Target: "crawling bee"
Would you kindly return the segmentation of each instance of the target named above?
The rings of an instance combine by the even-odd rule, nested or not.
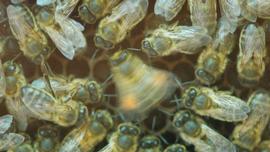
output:
[[[138,152],[160,152],[162,151],[162,147],[160,139],[158,137],[151,135],[146,135],[148,136],[144,136],[140,141],[140,144]]]
[[[208,46],[200,55],[197,62],[198,62],[195,71],[195,75],[198,80],[202,83],[208,85],[214,84],[217,80],[219,80],[221,76],[224,72],[228,62],[228,57],[227,57],[232,51],[234,47],[236,38],[234,34],[229,33],[227,29],[226,24],[223,19],[221,19],[218,25],[218,29],[213,44],[209,44]]]
[[[120,50],[114,54],[110,59],[111,61],[111,65],[112,69],[111,70],[113,75],[113,79],[116,85],[116,89],[118,90],[118,95],[119,99],[120,109],[127,114],[127,118],[129,116],[138,118],[135,114],[141,114],[145,112],[150,109],[160,101],[169,97],[173,93],[176,88],[175,82],[175,77],[172,73],[151,67],[147,65],[138,57],[127,50]]]
[[[38,11],[36,16],[37,22],[43,31],[45,31],[50,37],[55,44],[58,49],[67,59],[72,60],[77,53],[86,47],[86,40],[82,32],[84,28],[80,23],[70,18],[69,17],[70,12],[71,13],[78,2],[78,0],[76,0],[62,1],[58,0],[57,3],[56,7],[43,7]]]
[[[44,120],[50,121],[55,123],[61,126],[69,126],[74,125],[77,121],[79,117],[80,111],[80,104],[78,103],[73,100],[67,101],[69,102],[64,102],[56,98],[48,92],[47,91],[36,88],[30,85],[26,85],[21,88],[21,97],[22,101],[26,107],[29,112],[31,117]]]
[[[217,23],[217,19],[216,0],[188,0],[188,3],[190,12],[190,16],[192,23],[193,26],[200,26],[204,27],[209,31],[207,32],[211,35],[215,32]]]
[[[56,126],[50,125],[45,125],[38,128],[37,135],[36,139],[34,143],[34,147],[37,152],[51,152],[56,150],[56,148],[60,142],[60,138],[59,140],[60,135],[60,131]]]
[[[99,110],[95,112],[94,112],[86,122],[77,128],[73,129],[64,139],[61,144],[59,150],[59,152],[84,152],[93,151],[96,145],[102,141],[106,136],[108,131],[113,127],[113,121],[111,116],[109,112],[105,110]]]
[[[257,152],[266,152],[270,151],[270,141],[268,140],[264,140],[266,141],[262,141],[256,149],[257,149]]]
[[[158,0],[155,2],[154,11],[155,15],[158,15],[163,17],[166,21],[170,21],[179,13],[183,6],[186,0]]]
[[[11,131],[10,128],[12,128],[13,118],[13,116],[11,115],[5,115],[0,117],[0,151],[8,151],[6,150],[15,148],[21,144],[22,144],[24,140],[24,136],[23,136],[19,134],[10,132]]]
[[[138,145],[138,139],[140,134],[140,130],[138,127],[131,123],[123,123],[119,124],[116,131],[110,137],[108,145],[101,149],[99,152],[136,152]]]
[[[220,134],[209,127],[203,121],[203,120],[198,117],[197,117],[190,112],[185,110],[176,113],[173,119],[173,123],[174,127],[178,130],[182,139],[188,143],[192,144],[195,146],[195,150],[199,152],[236,152],[235,146],[227,139]]]
[[[85,22],[89,24],[93,24],[99,19],[110,13],[115,6],[121,1],[119,0],[83,0],[82,4],[78,7],[78,12],[81,19]]]
[[[42,60],[47,59],[50,55],[52,51],[52,48],[51,48],[47,38],[44,34],[39,28],[36,22],[35,18],[29,8],[24,5],[9,5],[7,8],[7,14],[10,28],[14,36],[18,41],[20,48],[25,56],[31,60],[35,63],[40,64]]]
[[[179,26],[175,25],[169,26],[163,25],[156,29],[143,39],[141,46],[142,47],[142,51],[146,53],[151,56],[166,56],[172,54],[176,52],[179,52],[187,54],[194,54],[198,52],[200,47],[207,45],[212,39],[211,38],[207,33],[207,31],[205,28],[197,26]]]
[[[269,11],[268,11],[270,7],[270,3],[269,1],[261,0],[255,0],[251,1],[242,1],[241,8],[243,13],[242,14],[245,18],[246,19],[252,22],[256,22],[257,18],[257,17],[265,19],[270,19],[270,15]]]
[[[187,88],[184,92],[182,97],[185,107],[191,109],[200,115],[205,116],[209,116],[216,119],[229,122],[246,120],[245,119],[249,116],[247,115],[250,110],[247,104],[242,100],[241,99],[231,95],[230,96],[230,92],[221,91],[217,91],[206,87],[192,87],[194,86]]]
[[[269,121],[270,115],[269,109],[270,103],[270,97],[269,93],[264,90],[257,90],[249,97],[248,101],[251,111],[248,118],[244,121],[236,126],[234,129],[232,136],[233,142],[240,147],[251,151],[258,145],[261,139],[262,134],[265,128],[266,128]]]
[[[117,44],[124,40],[127,35],[138,23],[142,21],[145,16],[147,12],[148,4],[148,0],[124,0],[113,9],[111,15],[106,17],[99,22],[98,28],[95,34],[94,41],[95,45],[98,47],[105,49],[111,49]]]
[[[265,64],[264,59],[266,56],[266,52],[267,52],[266,48],[265,39],[265,33],[263,28],[255,25],[256,24],[248,24],[242,29],[239,42],[239,52],[237,60],[237,68],[238,76],[242,85],[247,86],[251,86],[257,83],[263,75],[265,70]]]
[[[169,146],[163,151],[166,152],[187,152],[186,147],[183,145],[178,144],[174,144]]]

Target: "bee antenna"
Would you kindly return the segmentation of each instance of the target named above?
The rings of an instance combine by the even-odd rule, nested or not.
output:
[[[18,59],[22,54],[21,52],[15,56],[11,61],[12,63]]]
[[[46,82],[47,87],[49,88],[51,93],[52,93],[53,97],[56,97],[55,93],[52,87],[50,82],[49,73],[52,73],[50,68],[47,62],[46,63],[44,59],[43,58],[41,65],[41,69],[43,72],[43,76]]]
[[[105,88],[110,80],[111,80],[113,76],[112,75],[111,73],[101,85],[102,88]]]
[[[169,116],[173,116],[174,114],[165,109],[160,107],[161,108],[158,108],[159,111]]]
[[[141,49],[135,48],[127,48],[127,50],[128,50],[134,51],[141,52]]]
[[[95,59],[96,56],[98,51],[100,50],[98,49],[96,49],[90,59],[91,59],[91,61]]]
[[[159,138],[167,145],[169,145],[169,143],[162,135],[158,135]]]
[[[156,125],[156,121],[157,117],[155,115],[152,120],[151,130],[153,131],[154,130]]]

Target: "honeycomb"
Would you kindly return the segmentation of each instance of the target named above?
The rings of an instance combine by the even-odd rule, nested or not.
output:
[[[100,83],[103,83],[111,74],[108,58],[111,53],[116,50],[104,51],[95,47],[93,40],[93,36],[98,24],[92,25],[85,25],[84,35],[86,36],[88,46],[85,51],[78,55],[71,61],[66,59],[56,50],[47,61],[51,68],[53,73],[68,76],[72,76],[80,78],[90,77]],[[144,120],[138,124],[145,134],[153,134],[158,136],[162,139],[163,147],[165,147],[176,142],[184,144],[184,143],[175,132],[171,124],[172,117],[176,109],[178,103],[166,100],[161,102],[158,106],[149,112],[149,116]],[[199,54],[193,55],[185,55],[180,53],[165,57],[149,58],[144,53],[136,52],[145,62],[151,66],[171,71],[183,82],[193,81],[195,79],[194,70],[197,60]],[[247,101],[249,95],[255,90],[259,88],[270,90],[270,66],[266,66],[265,75],[257,86],[250,88],[243,87],[238,81],[236,69],[236,60],[238,52],[238,47],[235,47],[229,58],[230,60],[225,72],[220,81],[217,82],[215,86],[221,89],[228,90],[232,90],[239,97]],[[147,15],[143,21],[131,32],[126,40],[117,46],[119,48],[141,48],[141,41],[148,29],[154,29],[157,25],[161,23],[160,19],[153,14],[154,0],[149,0],[150,4]],[[0,39],[8,38],[7,44],[0,44],[2,46],[2,50],[0,50],[1,58],[3,62],[14,58],[20,51],[15,39],[12,36],[7,21],[5,9],[9,2],[10,1],[0,1],[0,21],[1,19]],[[106,98],[104,102],[89,104],[88,107],[89,111],[96,109],[105,108],[109,110],[113,114],[117,115],[116,102],[116,95],[114,83],[111,80],[105,90],[105,94],[111,97]],[[28,82],[40,77],[43,76],[39,66],[32,63],[22,55],[15,62],[22,64]],[[224,122],[209,118],[204,117],[204,119],[208,124],[211,127],[227,138],[229,138],[236,123]],[[186,2],[180,13],[170,23],[178,22],[181,25],[191,25],[189,10]],[[27,130],[27,133],[34,138],[38,127],[48,122],[33,120]],[[0,116],[8,113],[2,101],[0,108]],[[263,139],[270,139],[269,136],[270,128],[268,124]],[[61,131],[61,137],[63,137],[69,132],[71,128],[64,128]],[[70,16],[76,20],[80,21],[80,20],[76,11]],[[96,151],[108,143],[105,140],[97,146]],[[32,6],[35,2],[34,0],[26,1],[26,5]],[[175,94],[176,99],[181,95],[181,91],[179,88]],[[268,43],[270,34],[266,34],[268,50],[270,42]],[[188,151],[194,151],[194,147],[187,145]],[[236,32],[238,38],[241,29],[240,27]],[[121,119],[117,119],[116,124],[121,122]],[[262,24],[262,20],[258,20],[258,24]],[[2,53],[3,49],[5,49],[6,53]],[[269,63],[269,59],[267,59],[267,63]]]

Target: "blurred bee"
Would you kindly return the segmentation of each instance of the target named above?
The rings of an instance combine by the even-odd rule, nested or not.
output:
[[[158,15],[163,17],[166,21],[170,21],[179,13],[183,6],[186,0],[158,0],[155,2],[154,11],[155,15]]]
[[[23,143],[25,137],[19,134],[10,132],[12,127],[13,120],[13,116],[11,115],[5,115],[0,117],[0,151],[7,151],[8,149],[12,149],[17,147],[18,146]]]
[[[270,140],[264,140],[266,141],[262,141],[256,149],[258,150],[255,152],[266,152],[270,151]]]
[[[59,152],[84,152],[93,151],[96,145],[100,143],[106,136],[108,132],[113,126],[113,121],[111,116],[109,112],[105,110],[98,110],[91,115],[88,121],[87,121],[83,124],[77,128],[73,129],[64,139],[61,144],[59,150]]]
[[[27,134],[21,134],[23,135],[25,139],[23,143],[19,145],[14,148],[8,150],[7,152],[35,152],[33,147],[32,144],[31,137]]]
[[[242,85],[247,86],[251,86],[257,83],[263,75],[265,70],[265,64],[264,59],[266,56],[266,52],[267,52],[266,48],[265,39],[265,33],[263,28],[255,25],[256,24],[248,24],[242,29],[239,41],[239,52],[237,62],[237,68],[238,76]]]
[[[148,136],[144,136],[140,141],[139,149],[138,152],[162,152],[162,147],[160,139],[158,137],[151,135],[146,135]]]
[[[106,49],[110,49],[114,48],[114,46],[124,40],[127,35],[138,23],[142,21],[145,16],[147,12],[148,4],[148,0],[124,0],[114,8],[113,9],[111,15],[106,17],[101,20],[98,26],[97,32],[95,33],[94,40],[95,45],[100,48]]]
[[[6,107],[9,113],[11,113],[14,117],[17,123],[18,127],[18,129],[24,131],[27,127],[28,123],[27,122],[27,111],[24,106],[21,100],[20,91],[21,87],[27,84],[26,79],[24,76],[23,70],[21,65],[14,63],[13,60],[7,61],[2,65],[1,60],[0,61],[0,87],[1,85],[0,92],[0,97],[4,97],[5,99]]]
[[[192,23],[193,26],[200,26],[205,27],[210,35],[214,34],[215,30],[216,30],[217,20],[216,0],[188,0],[188,3],[190,12],[190,16]]]
[[[176,113],[173,119],[173,124],[175,128],[179,131],[181,138],[185,141],[190,144],[192,144],[195,146],[195,150],[199,152],[236,152],[235,146],[227,139],[220,134],[209,127],[203,121],[203,120],[198,117],[197,117],[190,112],[185,110]]]
[[[40,64],[42,60],[47,59],[50,55],[52,51],[52,48],[51,48],[47,38],[44,34],[39,28],[33,15],[29,8],[24,5],[9,5],[7,8],[7,14],[10,28],[14,36],[18,41],[20,48],[25,56],[37,64]]]
[[[111,135],[108,145],[101,149],[99,152],[136,152],[139,142],[138,144],[138,139],[141,131],[140,130],[138,127],[131,123],[122,123],[120,124],[119,124],[116,131]]]
[[[229,33],[226,26],[228,24],[224,23],[224,18],[221,18],[218,25],[218,29],[213,44],[209,44],[205,50],[201,53],[198,59],[195,71],[195,75],[198,80],[202,83],[208,85],[214,84],[217,80],[219,80],[221,76],[224,72],[228,62],[228,57],[227,57],[232,51],[235,45],[235,42],[236,38],[234,34]]]
[[[186,147],[183,145],[178,144],[174,144],[169,146],[163,151],[166,152],[187,152]]]
[[[127,50],[121,50],[112,55],[111,60],[112,73],[114,82],[115,82],[118,93],[120,108],[126,115],[128,119],[129,116],[136,118],[140,118],[135,115],[137,114],[143,114],[154,106],[160,101],[169,97],[173,93],[176,88],[175,81],[175,76],[171,73],[146,65],[141,59]],[[139,117],[142,118],[143,116]]]
[[[207,33],[207,31],[205,28],[197,26],[178,26],[174,25],[170,26],[163,25],[156,29],[143,39],[141,46],[143,51],[144,52],[151,56],[165,56],[170,55],[174,53],[179,52],[187,54],[194,54],[198,52],[200,47],[207,45],[212,39]]]
[[[75,124],[78,120],[80,112],[80,105],[79,103],[72,100],[68,101],[69,102],[64,102],[56,98],[48,92],[46,90],[42,90],[34,87],[30,85],[27,85],[21,88],[21,98],[24,104],[28,110],[30,114],[30,116],[34,118],[39,119],[50,121],[55,123],[61,126],[70,126]]]
[[[265,19],[270,19],[270,15],[269,11],[270,7],[270,3],[269,1],[261,0],[254,0],[250,1],[248,0],[246,1],[242,1],[241,8],[243,13],[242,14],[245,18],[246,19],[252,22],[256,22],[258,16],[259,17]]]
[[[41,7],[36,16],[37,22],[40,25],[41,29],[45,31],[50,37],[55,44],[58,49],[67,59],[72,60],[77,53],[86,47],[86,40],[82,32],[84,28],[80,23],[70,18],[69,17],[70,12],[71,13],[78,2],[78,0],[76,0],[62,1],[58,0],[55,8],[51,7]]]
[[[45,125],[38,128],[37,135],[36,139],[34,143],[34,147],[36,152],[51,152],[56,151],[56,147],[59,145],[60,141],[59,136],[60,138],[60,133],[59,129],[55,126],[51,125]]]
[[[78,7],[78,10],[80,18],[85,22],[89,24],[93,24],[99,19],[110,13],[115,6],[121,1],[119,0],[83,0],[82,4]]]
[[[234,96],[230,95],[230,92],[221,91],[217,91],[206,87],[197,87],[193,86],[188,88],[184,91],[182,98],[185,106],[185,107],[191,109],[200,115],[205,116],[209,116],[216,119],[223,121],[233,122],[236,121],[241,121],[247,118],[249,116],[247,115],[250,110],[247,104],[242,100],[241,99]]]
[[[261,139],[261,136],[269,121],[270,115],[269,109],[270,105],[270,97],[269,93],[264,90],[256,90],[249,98],[248,103],[250,107],[251,111],[249,114],[249,116],[246,120],[239,124],[235,127],[232,136],[233,142],[240,147],[251,151],[258,145]]]

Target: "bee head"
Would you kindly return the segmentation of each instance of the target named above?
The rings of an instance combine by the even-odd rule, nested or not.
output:
[[[52,126],[43,126],[38,129],[38,138],[40,139],[39,142],[40,149],[44,150],[45,151],[49,151],[53,150],[57,143],[56,143],[58,139],[59,134],[58,129]]]
[[[102,96],[101,97],[102,91],[101,86],[95,81],[88,81],[86,85],[89,95],[91,102],[96,102],[100,101]]]
[[[111,59],[110,57],[111,63],[113,65],[118,65],[127,60],[128,56],[129,56],[129,52],[125,50],[120,50],[122,51],[118,51],[112,55]]]
[[[198,80],[204,83],[209,85],[215,83],[216,81],[215,77],[210,73],[205,70],[201,68],[197,69],[196,68],[195,74]]]
[[[5,62],[3,66],[4,66],[4,71],[6,76],[13,76],[22,72],[23,72],[22,69],[23,68],[19,65],[11,61],[6,61],[8,62]]]
[[[103,37],[99,35],[95,35],[94,38],[94,42],[97,47],[102,48],[108,50],[113,48],[114,47],[113,43],[104,39],[103,38]]]
[[[141,46],[142,44],[142,50],[148,54],[148,55],[153,56],[162,55],[164,54],[166,50],[170,49],[171,45],[171,43],[172,43],[170,39],[158,36],[152,36],[148,37],[143,40]]]
[[[135,140],[137,140],[137,139],[140,134],[140,129],[136,126],[130,123],[123,123],[118,126],[118,131],[119,135],[117,139],[118,144],[121,148],[126,149],[130,149],[134,144]]]
[[[173,122],[174,127],[179,128],[183,127],[185,123],[191,119],[191,113],[188,111],[181,111],[177,113],[176,113],[174,117]]]
[[[183,99],[184,98],[183,100],[186,107],[190,107],[194,105],[193,104],[194,100],[198,93],[198,91],[195,87],[191,87],[189,88],[185,91],[184,95]]]
[[[79,15],[82,20],[89,24],[94,24],[96,21],[97,20],[95,15],[91,12],[86,4],[81,4],[78,8]]]
[[[48,9],[50,8],[44,7],[42,9],[41,7],[41,11],[40,9],[36,17],[36,18],[38,22],[44,25],[52,25],[54,22],[54,12],[53,14],[51,10]]]
[[[140,142],[140,147],[143,149],[153,149],[159,146],[160,144],[160,140],[155,136],[147,136],[143,138],[142,138]]]
[[[99,110],[95,113],[95,117],[94,115],[96,121],[100,122],[105,128],[109,130],[110,129],[112,128],[114,124],[113,121],[113,120],[110,113],[108,111],[104,110]]]
[[[159,53],[155,51],[152,46],[151,42],[148,40],[146,39],[142,41],[142,49],[143,51],[151,56],[157,56],[158,54]]]
[[[178,144],[173,144],[175,145],[170,146],[167,148],[166,148],[164,152],[186,152],[186,148],[182,145]]]

